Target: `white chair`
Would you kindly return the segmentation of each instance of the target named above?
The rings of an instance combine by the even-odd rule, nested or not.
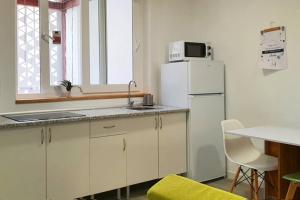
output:
[[[258,195],[259,189],[262,183],[265,179],[265,172],[275,171],[278,167],[278,158],[264,154],[257,150],[253,144],[250,138],[246,137],[238,136],[234,136],[226,133],[227,131],[245,128],[238,120],[232,119],[230,120],[226,120],[221,122],[222,129],[223,133],[224,147],[225,153],[228,160],[239,165],[238,169],[233,180],[232,186],[230,191],[233,192],[236,186],[241,182],[246,181],[250,184],[251,190],[251,199],[253,199],[253,194],[255,200],[258,200]],[[251,177],[248,176],[248,171],[251,171]],[[259,185],[259,176],[262,180]],[[247,167],[246,171],[242,170]],[[240,173],[243,175],[240,178]],[[267,183],[271,183],[269,182],[266,180]]]

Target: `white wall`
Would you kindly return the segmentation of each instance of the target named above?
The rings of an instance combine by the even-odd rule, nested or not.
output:
[[[177,40],[186,39],[191,39],[194,34],[192,31],[187,31],[192,27],[191,21],[195,19],[195,12],[194,3],[189,2],[196,2],[196,0],[145,0],[144,13],[144,23],[145,27],[144,32],[144,40],[145,44],[144,57],[144,87],[146,91],[153,93],[157,100],[159,99],[160,77],[160,68],[161,64],[167,62],[167,46],[169,42]]]
[[[299,47],[300,39],[299,35],[300,31],[300,2],[296,0],[280,1],[282,0],[254,0],[250,1],[242,0],[201,0],[196,3],[195,7],[199,8],[200,12],[197,12],[197,20],[194,25],[195,31],[199,33],[199,39],[206,41],[210,41],[214,44],[215,50],[216,58],[224,61],[226,65],[227,113],[227,118],[236,118],[240,120],[247,126],[253,126],[270,124],[271,125],[284,126],[300,128],[300,92],[299,90],[300,80],[299,76],[300,72]],[[258,65],[260,37],[259,31],[270,26],[271,21],[275,21],[274,25],[282,25],[287,27],[288,56],[289,70],[273,72],[260,69]],[[228,171],[233,172],[234,168],[230,165]]]
[[[197,2],[197,8],[204,8],[199,12],[194,26],[201,39],[207,41],[212,41],[214,45],[216,54],[216,58],[224,61],[226,65],[227,79],[227,97],[228,101],[227,105],[228,117],[235,117],[240,119],[247,125],[272,124],[296,127],[300,127],[299,118],[300,120],[300,92],[298,92],[300,66],[299,56],[300,30],[300,2],[296,0],[281,1],[279,0],[254,0],[250,1],[238,0],[203,0]],[[274,72],[261,70],[258,66],[260,36],[259,31],[264,28],[268,28],[271,21],[277,22],[274,25],[283,25],[287,27],[288,56],[289,70]]]
[[[168,42],[180,39],[200,41],[211,41],[214,47],[216,59],[223,60],[226,65],[227,117],[238,119],[247,126],[254,126],[267,124],[300,128],[300,62],[299,58],[300,30],[300,0],[294,0],[255,0],[249,1],[241,0],[147,0],[146,20],[148,27],[146,34],[148,48],[146,52],[145,66],[148,66],[149,80],[146,80],[151,91],[159,91],[159,83],[160,65],[166,61],[166,50]],[[273,72],[269,71],[264,71],[258,67],[260,30],[269,27],[272,20],[277,25],[283,25],[287,27],[288,54],[289,70]],[[259,148],[263,149],[263,142],[256,142]],[[229,172],[234,172],[234,166],[229,164]]]
[[[2,4],[0,8],[0,23],[1,27],[0,36],[0,45],[1,43],[0,52],[0,111],[12,109],[13,105],[9,102],[14,100],[15,94],[10,91],[15,91],[15,80],[11,77],[15,77],[15,67],[14,69],[15,63],[15,35],[13,34],[15,29],[15,25],[14,16],[15,12],[14,7],[14,1],[6,0],[1,2]]]

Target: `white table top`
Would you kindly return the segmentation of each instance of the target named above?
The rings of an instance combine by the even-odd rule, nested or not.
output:
[[[267,126],[260,126],[262,127],[257,127],[240,129],[228,131],[225,133],[236,135],[248,137],[270,141],[279,143],[292,145],[296,146],[300,146],[300,129],[295,129],[279,127]]]

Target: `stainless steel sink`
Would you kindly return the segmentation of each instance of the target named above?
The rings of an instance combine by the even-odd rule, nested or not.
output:
[[[127,109],[134,110],[142,110],[140,111],[145,110],[149,110],[158,109],[156,107],[150,106],[134,106],[132,107],[127,107]]]
[[[40,113],[24,114],[20,114],[4,115],[2,116],[11,119],[15,121],[21,122],[40,121],[49,120],[62,119],[73,118],[84,117],[85,115],[69,112],[51,112],[47,113]]]

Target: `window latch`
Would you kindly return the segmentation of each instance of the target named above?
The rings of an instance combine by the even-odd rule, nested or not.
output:
[[[48,43],[49,43],[49,39],[50,40],[54,41],[54,38],[48,34],[46,33],[42,33],[41,37],[42,39],[43,40]]]

